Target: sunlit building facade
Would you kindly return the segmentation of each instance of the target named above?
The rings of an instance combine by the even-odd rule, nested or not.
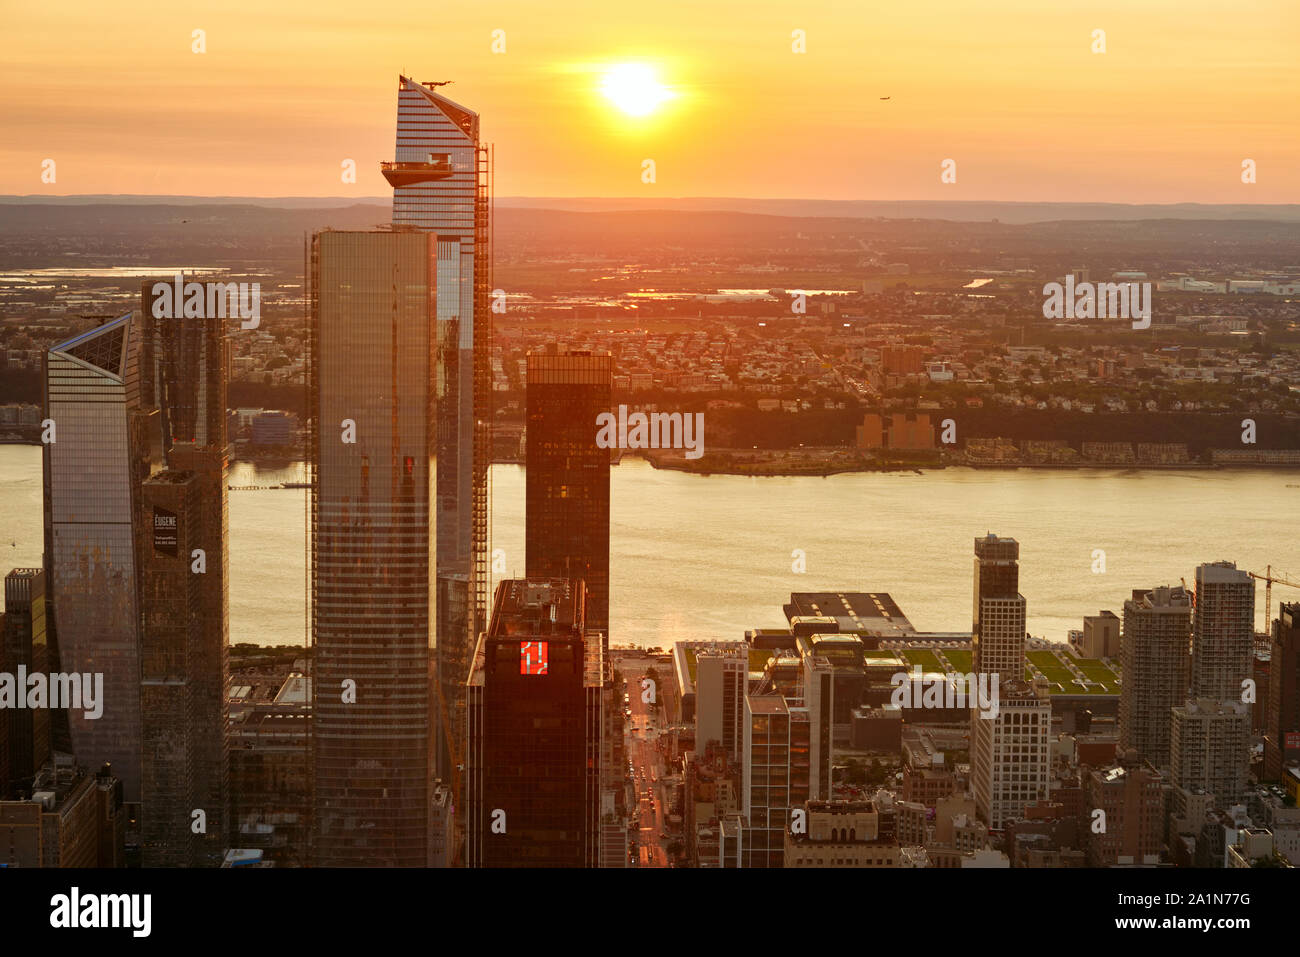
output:
[[[463,696],[470,652],[488,617],[488,479],[491,423],[490,168],[488,148],[480,142],[479,115],[441,94],[442,83],[421,83],[399,76],[395,160],[381,164],[381,171],[393,189],[392,225],[415,228],[437,236],[437,281],[432,313],[440,327],[436,360],[438,413],[437,426],[436,658],[455,741],[463,736]],[[440,736],[439,766],[446,773],[450,757]]]
[[[1188,693],[1190,662],[1189,647],[1192,618],[1192,595],[1180,586],[1162,586],[1147,590],[1138,588],[1124,604],[1122,654],[1123,679],[1119,707],[1119,744],[1121,748],[1135,751],[1157,768],[1168,768],[1170,760],[1171,708],[1184,704]]]
[[[1190,696],[1220,700],[1242,700],[1244,680],[1251,676],[1254,644],[1255,584],[1250,574],[1227,561],[1199,565],[1195,572],[1196,592],[1194,607]]]
[[[313,683],[314,855],[317,866],[427,866],[434,763],[433,627],[436,526],[434,458],[437,447],[439,350],[448,327],[433,316],[442,243],[432,233],[396,229],[389,231],[324,231],[312,238],[309,349],[311,508],[311,623],[315,654]]]
[[[141,718],[139,692],[138,615],[132,513],[140,484],[150,473],[148,429],[139,391],[140,327],[129,313],[50,348],[45,363],[45,409],[54,429],[44,447],[45,554],[57,671],[103,674],[103,715],[91,720],[84,710],[71,709],[56,718],[66,720],[73,751],[80,765],[94,767],[109,763],[121,783],[126,804],[141,802]]]
[[[991,533],[974,542],[975,553],[974,568],[975,578],[972,645],[974,673],[998,674],[1001,682],[1023,680],[1025,656],[1026,601],[1018,592],[1018,568],[1019,546],[1015,539],[997,536]]]

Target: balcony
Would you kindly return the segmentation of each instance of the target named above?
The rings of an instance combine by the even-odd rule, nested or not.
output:
[[[450,177],[454,171],[448,156],[431,154],[427,161],[409,161],[403,162],[385,161],[380,163],[381,172],[392,187],[408,186],[441,180]]]

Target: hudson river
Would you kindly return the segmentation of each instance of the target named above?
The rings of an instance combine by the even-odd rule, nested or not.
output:
[[[1300,472],[1280,470],[1129,471],[1125,470],[945,470],[784,478],[688,475],[627,458],[612,470],[611,641],[649,646],[685,639],[741,639],[746,628],[784,625],[781,607],[792,591],[848,590],[890,592],[917,630],[968,631],[972,612],[972,541],[990,530],[1021,542],[1021,591],[1027,597],[1030,633],[1060,642],[1088,614],[1121,607],[1133,588],[1189,580],[1198,563],[1224,559],[1261,574],[1271,562],[1275,572],[1300,582]],[[302,644],[305,638],[304,490],[230,491],[231,642]],[[40,447],[0,445],[0,570],[40,563],[42,540]],[[502,464],[493,468],[493,549],[501,549],[509,577],[524,571],[524,469]],[[230,485],[270,485],[303,479],[300,465],[276,470],[239,462],[231,470]],[[1300,601],[1300,590],[1277,585],[1273,602]],[[805,553],[806,573],[791,571],[796,548]],[[1257,600],[1257,627],[1264,627],[1263,582]],[[1104,550],[1104,572],[1094,572],[1094,550]]]

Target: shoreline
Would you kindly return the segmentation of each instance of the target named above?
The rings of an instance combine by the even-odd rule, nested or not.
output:
[[[852,463],[817,465],[810,464],[807,468],[789,468],[775,462],[771,469],[740,463],[712,463],[704,467],[683,459],[644,455],[639,453],[627,453],[647,462],[654,468],[700,475],[730,475],[756,477],[826,477],[839,474],[856,474],[940,471],[955,468],[966,468],[978,471],[1010,471],[1023,469],[1067,471],[1104,470],[1108,471],[1153,472],[1192,471],[1198,472],[1231,469],[1272,470],[1300,473],[1300,466],[1287,464],[1238,462],[1230,463],[1124,463],[1090,462],[1064,463],[1008,462],[993,463],[960,461],[925,463]]]
[[[705,459],[689,461],[684,458],[645,454],[642,450],[626,451],[610,463],[615,466],[625,457],[647,461],[654,469],[700,475],[764,477],[827,477],[840,474],[915,473],[961,468],[979,471],[1011,471],[1023,469],[1056,471],[1205,472],[1228,470],[1270,470],[1300,474],[1300,465],[1273,462],[1175,463],[1092,462],[1052,463],[1021,461],[988,462],[972,461],[946,461],[903,463],[872,463],[859,461],[818,462],[810,461],[805,465],[783,461],[761,462],[730,462]],[[246,464],[264,468],[283,469],[305,461],[303,455],[280,455],[270,456],[230,456],[230,465]],[[526,467],[526,461],[518,456],[494,457],[491,465],[514,465]],[[40,447],[40,441],[0,441],[0,445],[23,445]],[[753,455],[753,450],[722,450],[724,454]]]

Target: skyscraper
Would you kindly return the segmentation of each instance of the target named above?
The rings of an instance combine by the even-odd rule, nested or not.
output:
[[[103,713],[97,720],[78,709],[65,713],[77,762],[94,768],[108,762],[122,782],[125,803],[138,804],[141,798],[141,726],[135,557],[133,547],[133,518],[141,482],[150,474],[148,424],[139,389],[140,326],[129,313],[51,347],[45,362],[45,410],[54,425],[53,441],[44,444],[45,524],[45,564],[55,638],[53,645],[59,672],[103,674]]]
[[[142,828],[144,864],[219,865],[226,846],[229,826],[228,669],[228,538],[226,405],[228,349],[221,314],[185,315],[180,308],[160,309],[152,281],[142,284],[142,403],[156,408],[165,469],[142,484],[136,538],[141,620],[141,695],[146,786]],[[194,835],[193,812],[203,811],[203,831]]]
[[[529,578],[580,578],[588,588],[588,622],[591,629],[607,631],[609,615],[610,451],[597,445],[597,415],[609,411],[612,391],[612,357],[585,352],[528,354],[527,366],[526,569]]]
[[[0,621],[0,672],[16,674],[19,667],[25,668],[27,674],[48,674],[50,670],[46,631],[45,574],[41,568],[18,568],[6,575],[4,586],[5,609]],[[12,796],[15,789],[20,787],[30,791],[31,781],[51,755],[51,732],[50,711],[45,708],[20,708],[0,710],[0,749],[8,742],[7,754],[0,756],[0,799]]]
[[[313,710],[315,860],[319,866],[427,866],[430,817],[433,780],[433,568],[438,519],[434,507],[439,397],[436,390],[438,356],[453,329],[433,316],[445,243],[429,232],[395,229],[388,231],[323,231],[312,238],[309,343],[311,510],[311,622],[314,647]]]
[[[1022,817],[1025,806],[1047,797],[1050,768],[1049,734],[1051,723],[1051,701],[1042,681],[1032,685],[1023,681],[999,680],[999,709],[995,716],[987,718],[972,710],[971,731],[971,785],[980,817],[995,831]]]
[[[1181,587],[1162,586],[1148,590],[1136,589],[1124,604],[1123,635],[1121,646],[1123,677],[1119,706],[1119,742],[1122,749],[1133,750],[1157,768],[1168,768],[1170,759],[1171,708],[1185,703],[1188,691],[1192,596]]]
[[[491,447],[491,292],[490,167],[489,148],[480,142],[479,115],[439,93],[443,84],[421,83],[399,76],[395,160],[381,164],[381,171],[393,189],[393,227],[411,227],[436,235],[436,293],[431,305],[440,328],[436,355],[437,423],[436,655],[438,674],[456,742],[463,739],[462,708],[469,657],[487,619],[489,510],[488,481]],[[439,768],[448,776],[445,736],[439,743]]]
[[[745,695],[742,788],[741,796],[744,822],[741,866],[747,868],[778,868],[783,866],[785,837],[793,809],[801,806],[809,799],[811,743],[818,730],[813,727],[814,714],[797,699],[778,693]]]
[[[989,532],[984,538],[974,540],[974,573],[975,579],[972,640],[974,673],[998,673],[1000,682],[1023,681],[1025,664],[1024,645],[1026,618],[1026,601],[1018,592],[1018,544],[1015,539],[999,537]]]
[[[196,789],[195,770],[203,743],[196,718],[200,709],[197,692],[198,664],[203,639],[202,576],[191,571],[191,552],[203,538],[200,482],[193,472],[163,470],[143,482],[142,511],[139,533],[152,539],[140,548],[140,698],[142,717],[142,861],[145,867],[182,867],[200,864],[199,835],[192,832],[192,811],[201,810],[204,831],[210,826],[219,834],[224,808],[211,806]]]
[[[729,764],[736,767],[742,763],[744,702],[748,678],[748,647],[744,642],[707,643],[697,652],[695,691],[696,709],[695,718],[696,730],[694,754],[702,759],[710,745],[717,744],[725,753]]]
[[[503,580],[497,588],[491,625],[478,644],[468,682],[468,729],[466,767],[466,830],[469,867],[594,867],[600,864],[600,794],[602,779],[602,709],[606,696],[603,644],[598,634],[588,636],[584,616],[586,600],[581,580]]]
[[[1264,723],[1264,769],[1266,780],[1279,781],[1284,766],[1300,759],[1300,603],[1281,604],[1278,618],[1273,621],[1269,679],[1268,707]]]
[[[1195,573],[1196,591],[1193,621],[1191,697],[1218,700],[1242,701],[1242,682],[1251,675],[1254,632],[1254,581],[1247,572],[1237,569],[1234,563],[1223,561],[1198,566]]]

